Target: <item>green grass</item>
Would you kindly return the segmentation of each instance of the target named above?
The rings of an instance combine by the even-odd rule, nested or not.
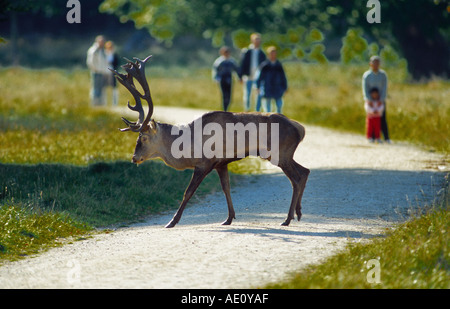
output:
[[[69,216],[57,212],[33,209],[32,207],[12,206],[9,204],[0,205],[0,265],[7,260],[15,260],[19,258],[38,253],[44,249],[60,245],[63,243],[65,238],[75,237],[76,239],[91,232],[92,228],[88,225],[75,221]]]
[[[192,171],[176,171],[159,162],[146,162],[138,167],[130,163],[121,161],[109,163],[96,163],[86,166],[54,164],[23,165],[9,164],[0,164],[0,260],[16,258],[27,252],[33,253],[39,245],[54,243],[55,237],[64,237],[84,234],[94,227],[104,227],[119,226],[141,221],[150,215],[177,208],[190,179]],[[196,193],[200,195],[220,189],[218,176],[213,172],[203,182]],[[49,230],[49,234],[39,234]]]
[[[22,165],[0,164],[0,202],[8,204],[22,205],[30,208],[69,214],[75,219],[96,227],[106,226],[123,222],[135,222],[142,219],[151,214],[159,213],[166,210],[176,208],[183,195],[192,174],[191,170],[177,171],[172,169],[159,162],[146,162],[138,167],[130,163],[121,161],[110,163],[97,163],[86,166],[63,165],[57,164]],[[200,193],[221,188],[218,179],[214,173],[198,188]]]
[[[379,288],[386,289],[391,288],[432,289],[437,288],[450,289],[450,253],[449,248],[450,218],[448,182],[440,201],[428,208],[421,213],[405,222],[389,229],[384,237],[375,238],[363,243],[349,243],[345,250],[329,258],[321,264],[311,266],[292,276],[288,280],[266,286],[266,288],[284,289],[315,288]],[[379,283],[376,282],[375,265],[371,264],[370,260],[377,260],[379,264]]]
[[[67,237],[65,230],[72,226],[72,236],[85,234],[86,230],[79,228],[80,224],[93,227],[128,224],[139,221],[149,215],[177,208],[193,171],[176,171],[160,162],[147,162],[138,167],[130,163],[137,134],[119,132],[118,128],[123,126],[119,116],[103,108],[90,108],[89,103],[89,74],[85,71],[66,71],[50,70],[34,71],[16,68],[0,71],[0,177],[0,226],[6,225],[11,213],[18,212],[24,225],[28,219],[40,225],[41,230],[51,229],[57,237]],[[13,259],[37,251],[13,236],[9,242],[1,238],[0,259]],[[34,244],[45,247],[55,243],[55,238],[40,236],[31,228],[2,231],[1,237],[13,234],[20,237],[28,236]],[[198,191],[199,195],[220,189],[218,177],[213,173],[204,180]],[[54,229],[51,222],[56,220],[50,216],[64,219],[68,226],[61,225],[61,229]],[[122,88],[123,102],[126,95]]]
[[[32,71],[18,68],[0,70],[0,130],[7,130],[7,135],[0,136],[2,162],[50,162],[87,164],[90,158],[101,160],[112,159],[125,159],[133,147],[135,136],[131,134],[117,135],[116,128],[123,126],[119,117],[110,115],[106,109],[93,109],[89,107],[89,75],[87,71],[79,70],[71,71],[49,70]],[[367,66],[345,66],[333,63],[322,65],[285,63],[289,84],[289,92],[285,95],[284,114],[306,124],[314,124],[341,130],[364,134],[365,119],[361,91],[361,77]],[[392,140],[408,141],[430,150],[448,153],[450,149],[450,120],[450,81],[436,78],[424,83],[410,83],[406,81],[406,74],[402,68],[385,68],[389,77],[389,91],[387,105],[387,114]],[[150,64],[147,74],[156,110],[158,106],[179,106],[217,110],[221,106],[218,86],[211,79],[210,70],[206,68],[190,70],[181,69],[174,75],[160,67],[155,67]],[[242,87],[235,82],[231,111],[242,111]],[[55,140],[61,151],[67,150],[62,162],[52,156],[50,145]],[[119,87],[120,103],[124,107],[127,100],[132,99],[123,87]],[[92,140],[84,150],[79,147]],[[107,149],[108,155],[103,154],[103,147],[115,149]],[[44,151],[41,155],[28,149]]]
[[[361,80],[362,75],[369,67],[364,65],[343,65],[332,63],[324,65],[297,63],[284,63],[290,88],[284,98],[283,113],[307,125],[312,124],[354,133],[364,134],[365,126],[365,114],[362,101]],[[428,150],[450,153],[450,120],[450,80],[435,78],[425,82],[410,83],[404,68],[392,68],[386,67],[389,80],[389,86],[387,102],[387,116],[391,137],[395,141],[405,141],[415,144]],[[221,108],[219,87],[211,81],[209,69],[199,69],[189,72],[180,72],[181,77],[167,76],[161,68],[150,66],[147,74],[156,105],[193,107],[213,110]],[[231,111],[242,111],[242,87],[236,80],[234,87]]]
[[[387,117],[391,138],[395,141],[407,141],[429,150],[442,152],[448,154],[450,149],[450,138],[448,134],[450,130],[450,103],[449,94],[450,84],[448,80],[435,79],[425,83],[419,83],[413,84],[404,82],[394,75],[395,70],[386,69],[389,76],[389,88],[387,102]],[[360,73],[365,69],[361,67],[337,67],[322,68],[327,72],[326,76],[331,79],[328,85],[319,80],[305,81],[305,84],[298,83],[297,87],[286,95],[286,105],[285,112],[292,117],[307,124],[314,124],[330,128],[357,133],[364,134],[365,122],[364,110],[362,106]],[[339,76],[343,71],[345,76]]]
[[[65,71],[59,70],[29,70],[18,68],[0,69],[0,261],[19,258],[60,243],[60,238],[79,237],[92,232],[92,227],[126,224],[138,221],[151,214],[177,207],[191,175],[191,171],[177,172],[159,162],[149,162],[138,167],[128,163],[135,145],[136,134],[118,132],[117,128],[123,126],[120,117],[103,108],[90,108],[89,103],[89,73],[84,70]],[[297,275],[294,281],[280,284],[273,287],[448,287],[448,197],[445,205],[390,231],[385,238],[375,239],[368,244],[350,244],[347,251],[332,258],[322,266],[314,267]],[[367,66],[342,66],[338,64],[317,65],[285,63],[290,88],[285,97],[284,114],[307,125],[312,124],[364,134],[364,112],[361,100],[360,78]],[[392,139],[412,142],[431,151],[449,152],[450,84],[449,80],[435,79],[422,83],[407,83],[405,71],[385,67],[389,77],[388,118]],[[214,110],[221,108],[219,88],[212,80],[209,69],[167,71],[163,68],[150,65],[148,75],[155,106],[181,106]],[[382,285],[367,285],[365,261],[380,257]],[[259,159],[247,159],[229,166],[231,171],[242,174],[260,173],[264,168]],[[231,111],[242,111],[242,87],[235,82]],[[221,190],[216,174],[213,174],[201,186],[200,193]],[[131,96],[120,86],[120,103],[123,107]]]

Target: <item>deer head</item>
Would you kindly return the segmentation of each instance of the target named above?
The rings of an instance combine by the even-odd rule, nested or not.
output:
[[[133,156],[132,162],[139,164],[146,160],[152,152],[151,150],[152,140],[156,135],[156,123],[151,119],[153,112],[153,103],[150,91],[150,89],[145,76],[145,63],[153,56],[149,56],[143,60],[137,58],[133,58],[136,62],[124,58],[128,62],[121,67],[128,73],[126,74],[122,74],[114,70],[111,70],[115,75],[117,79],[132,95],[135,101],[135,105],[133,107],[128,100],[128,108],[139,113],[138,121],[132,122],[123,117],[121,118],[128,127],[119,130],[123,132],[130,131],[140,133],[136,145],[135,152]],[[144,99],[148,104],[148,112],[146,117],[142,104],[141,99]],[[139,83],[144,93],[142,94],[136,87],[134,83],[134,79]]]

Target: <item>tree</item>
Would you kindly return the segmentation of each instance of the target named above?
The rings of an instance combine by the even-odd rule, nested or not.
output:
[[[368,40],[398,50],[407,60],[409,70],[415,78],[427,77],[433,74],[450,76],[450,56],[449,43],[450,35],[449,10],[446,0],[420,0],[412,2],[407,0],[380,0],[381,12],[380,23],[369,23],[367,17],[368,10],[366,1],[342,0],[338,1],[332,0],[208,0],[156,0],[152,1],[138,0],[104,0],[100,7],[101,11],[118,15],[122,21],[133,20],[138,28],[146,27],[154,37],[170,44],[174,37],[188,33],[211,38],[213,45],[220,45],[226,37],[234,33],[233,42],[237,34],[241,35],[245,32],[256,31],[267,34],[280,45],[285,45],[284,50],[290,55],[324,60],[323,52],[325,47],[321,42],[324,33],[330,38],[334,36],[342,37],[346,35],[348,30],[360,28]],[[296,32],[304,29],[311,33],[320,33],[321,40],[312,42],[305,48],[306,40],[298,44],[284,44],[286,37],[301,37],[305,33]]]
[[[321,9],[330,13],[329,22],[332,26],[332,34],[342,36],[350,28],[361,28],[369,38],[384,46],[390,46],[399,51],[408,63],[408,69],[414,78],[429,77],[433,74],[437,75],[450,76],[450,23],[448,22],[450,6],[443,0],[418,0],[413,2],[405,0],[380,0],[381,8],[381,23],[368,23],[366,14],[370,10],[366,7],[367,1],[360,1],[344,0],[338,1],[326,0],[317,2]]]
[[[321,31],[314,27],[306,27],[297,23],[297,25],[288,26],[288,21],[284,16],[285,12],[278,1],[272,0],[248,0],[244,1],[230,0],[217,0],[213,1],[195,0],[169,0],[163,1],[119,0],[104,0],[100,7],[100,11],[115,14],[123,21],[133,20],[137,28],[146,28],[152,36],[170,46],[174,37],[187,34],[200,36],[211,40],[213,46],[217,47],[224,44],[227,37],[231,37],[232,41],[236,47],[243,48],[248,46],[250,33],[255,32],[262,32],[264,36],[264,46],[274,45],[281,49],[280,58],[292,57],[303,58],[311,61],[326,62],[327,60],[324,54],[325,46],[321,43],[324,37]]]
[[[6,19],[9,14],[10,19],[11,27],[10,39],[12,46],[11,51],[13,59],[13,65],[18,65],[19,61],[18,52],[17,42],[18,36],[18,27],[17,12],[21,12],[26,11],[30,9],[30,4],[23,0],[14,1],[10,0],[0,0],[0,19]],[[0,38],[2,42],[6,42],[4,39]]]
[[[449,40],[450,38],[449,7],[445,1],[435,0],[424,0],[415,2],[414,7],[409,1],[396,1],[390,0],[387,4],[385,15],[386,24],[385,27],[391,31],[402,51],[404,56],[408,61],[410,71],[414,78],[429,77],[433,74],[438,75],[446,75],[450,78],[450,51]]]
[[[133,20],[137,28],[147,28],[152,35],[159,40],[169,42],[177,35],[190,34],[202,35],[213,37],[217,31],[225,33],[239,28],[250,29],[261,31],[270,18],[270,11],[267,9],[275,0],[256,0],[240,1],[218,0],[214,1],[194,0],[159,0],[153,1],[131,0],[104,0],[100,7],[100,11],[115,14],[123,21]]]
[[[10,23],[10,27],[11,31],[10,35],[12,59],[13,59],[13,65],[19,65],[19,51],[17,42],[19,35],[19,30],[18,13],[32,11],[36,12],[40,10],[45,11],[46,15],[51,16],[57,13],[61,8],[61,2],[57,0],[43,0],[38,3],[34,1],[22,0],[0,0],[0,20],[8,19],[9,17]],[[0,38],[0,43],[6,42],[1,36]]]

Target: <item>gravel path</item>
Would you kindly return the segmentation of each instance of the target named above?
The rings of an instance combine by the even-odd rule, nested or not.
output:
[[[265,175],[245,177],[239,185],[232,188],[232,196],[237,216],[230,227],[219,225],[227,216],[226,202],[222,192],[213,193],[202,199],[193,198],[178,225],[172,229],[165,229],[164,225],[170,220],[174,212],[153,217],[145,222],[53,249],[34,257],[0,266],[0,288],[249,288],[284,279],[290,273],[312,263],[317,263],[344,247],[348,241],[360,241],[378,235],[387,227],[408,216],[408,212],[419,204],[433,199],[442,179],[442,172],[449,170],[441,155],[423,151],[405,144],[396,143],[389,145],[368,144],[362,136],[344,133],[306,125],[306,136],[296,153],[296,161],[312,170],[303,197],[303,216],[301,222],[293,221],[289,227],[280,226],[287,214],[292,192],[289,181],[281,171],[268,163]],[[172,123],[188,123],[204,111],[156,107],[154,118]]]

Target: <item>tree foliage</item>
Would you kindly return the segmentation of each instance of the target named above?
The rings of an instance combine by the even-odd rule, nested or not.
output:
[[[26,12],[31,11],[35,12],[39,11],[44,12],[46,16],[50,17],[55,15],[66,9],[65,2],[62,6],[61,0],[42,0],[38,1],[20,0],[0,0],[0,19],[6,19],[7,15],[13,12]]]
[[[407,76],[407,63],[406,59],[401,57],[391,45],[385,45],[380,49],[379,45],[374,42],[369,44],[363,36],[364,32],[361,28],[350,28],[342,39],[342,47],[340,51],[341,55],[341,60],[344,64],[355,63],[366,63],[369,58],[373,55],[380,55],[385,66],[398,69],[399,72],[404,72],[404,80]]]
[[[450,7],[448,0],[418,0],[413,2],[406,0],[379,0],[381,8],[381,22],[372,24],[367,21],[368,1],[338,0],[211,0],[102,0],[99,11],[117,15],[122,22],[133,21],[136,27],[147,29],[152,36],[170,46],[176,36],[193,35],[209,39],[215,47],[231,42],[241,49],[249,44],[248,34],[252,32],[261,32],[264,36],[264,41],[280,48],[282,57],[297,58],[312,61],[327,62],[323,52],[329,40],[341,37],[343,45],[341,52],[343,62],[354,61],[367,61],[366,55],[375,52],[392,54],[393,50],[400,59],[406,58],[409,71],[416,78],[427,77],[434,74],[450,76],[450,23],[448,22]],[[59,0],[30,1],[26,0],[0,0],[0,20],[10,18],[12,31],[17,28],[17,12],[39,12],[47,17],[56,16],[67,9]],[[91,5],[82,3],[84,8]]]
[[[201,0],[177,0],[155,1],[133,0],[104,0],[100,7],[100,11],[115,14],[123,21],[133,20],[137,28],[146,28],[152,36],[170,45],[174,37],[186,34],[199,36],[211,40],[213,46],[217,47],[225,43],[226,38],[230,37],[235,47],[240,48],[248,47],[250,33],[255,32],[260,32],[264,34],[264,47],[275,44],[280,50],[280,58],[294,57],[322,62],[328,61],[324,55],[325,46],[321,43],[324,38],[323,33],[313,25],[305,26],[298,23],[289,25],[293,18],[291,13],[301,8],[301,6],[293,6],[293,2],[299,5],[304,2],[301,1],[250,0],[246,1],[226,0],[205,1]]]
[[[383,46],[389,46],[386,50],[398,50],[408,63],[408,68],[414,78],[428,77],[434,74],[450,76],[450,25],[449,20],[450,4],[444,0],[418,0],[413,2],[406,0],[380,0],[381,10],[381,23],[367,23],[366,15],[368,11],[366,7],[367,1],[339,0],[341,1],[325,0],[317,2],[317,7],[330,13],[329,22],[332,26],[331,34],[342,36],[351,28],[360,28],[365,37]]]
[[[323,39],[325,32],[329,38],[334,36],[343,37],[342,61],[346,62],[367,56],[368,51],[382,52],[376,46],[385,46],[387,51],[399,50],[408,61],[408,66],[414,77],[428,76],[432,74],[450,74],[450,52],[449,48],[450,30],[448,20],[449,6],[445,0],[419,0],[414,2],[403,0],[381,0],[381,23],[370,24],[367,20],[367,1],[340,0],[248,0],[244,1],[232,0],[164,0],[147,1],[143,0],[103,0],[100,11],[116,14],[124,21],[133,20],[138,28],[147,28],[153,36],[169,44],[176,35],[194,34],[211,39],[214,46],[222,45],[225,38],[230,35],[236,47],[244,47],[245,36],[253,31],[264,33],[264,37],[282,49],[282,56],[286,56],[325,62]],[[367,40],[373,41],[376,45],[368,44]]]

